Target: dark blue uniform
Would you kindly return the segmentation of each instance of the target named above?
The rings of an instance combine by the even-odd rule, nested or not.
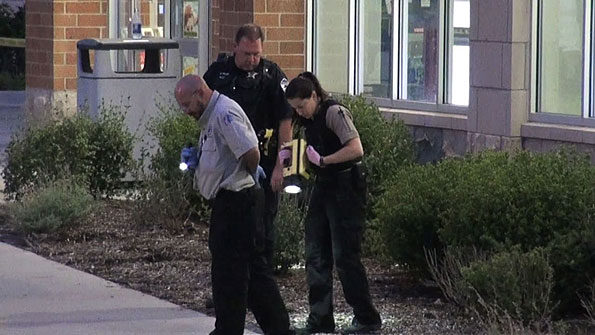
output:
[[[216,62],[211,65],[203,77],[210,88],[216,90],[237,102],[242,108],[250,120],[259,140],[259,146],[261,157],[260,164],[266,172],[267,179],[263,186],[265,191],[264,220],[266,240],[265,245],[265,254],[269,264],[272,265],[272,261],[274,237],[274,229],[273,222],[278,210],[278,194],[271,189],[270,180],[277,159],[278,143],[278,130],[280,121],[290,119],[292,115],[292,110],[284,96],[284,88],[288,82],[284,73],[276,64],[261,57],[260,64],[252,71],[246,71],[237,67],[233,56],[221,54]],[[268,140],[264,138],[267,129],[273,129],[273,136]]]
[[[307,322],[307,327],[322,332],[333,332],[335,327],[333,312],[333,264],[335,265],[342,285],[346,301],[353,307],[355,319],[359,324],[370,325],[381,324],[380,315],[372,304],[365,269],[361,262],[361,248],[367,189],[365,179],[358,162],[350,161],[337,164],[331,164],[320,167],[311,164],[315,177],[315,182],[305,222],[306,269],[309,292],[310,313]],[[329,129],[327,111],[338,103],[332,100],[327,100],[320,103],[318,112],[309,120],[299,118],[300,122],[305,128],[306,141],[322,156],[333,154],[342,148],[347,138],[359,137],[352,123],[349,111],[343,107],[337,112],[347,129],[340,129],[350,137],[338,136],[337,130]]]

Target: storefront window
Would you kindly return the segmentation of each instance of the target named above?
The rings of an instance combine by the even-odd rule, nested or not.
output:
[[[435,102],[437,93],[438,83],[438,47],[439,17],[439,4],[437,0],[422,0],[418,1],[404,1],[405,10],[404,21],[404,27],[406,32],[403,37],[403,47],[406,51],[406,55],[403,74],[404,78],[403,82],[407,83],[403,93],[403,99],[417,101]]]
[[[469,99],[470,52],[469,41],[470,15],[470,0],[452,0],[452,13],[449,28],[449,36],[448,45],[449,49],[448,94],[448,102],[455,105],[468,105]]]
[[[370,96],[388,98],[392,97],[392,86],[391,82],[392,68],[392,20],[393,10],[392,1],[388,0],[381,1],[360,1],[361,25],[362,31],[360,35],[362,39],[361,48],[362,59],[363,93]]]
[[[540,112],[562,114],[578,116],[582,116],[583,87],[584,21],[585,15],[584,6],[585,0],[548,0],[540,2],[540,25],[541,29],[539,41],[540,45],[539,64],[539,70]]]
[[[315,27],[315,42],[316,48],[315,67],[315,71],[322,85],[329,91],[347,93],[349,88],[349,63],[349,1],[339,0],[326,0],[322,1],[317,1]]]

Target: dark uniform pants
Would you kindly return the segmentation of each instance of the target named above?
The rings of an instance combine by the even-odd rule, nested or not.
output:
[[[380,322],[380,316],[371,301],[366,273],[361,261],[361,244],[365,214],[366,185],[357,165],[350,170],[336,174],[329,178],[317,178],[313,191],[305,224],[306,269],[309,292],[310,315],[307,322],[312,327],[322,329],[334,329],[333,306],[333,278],[332,274],[334,261],[342,285],[346,301],[353,307],[355,317],[361,324],[376,324]]]
[[[279,197],[278,192],[273,191],[270,184],[274,166],[274,164],[268,164],[263,167],[267,176],[266,180],[263,184],[264,193],[265,197],[263,214],[264,234],[264,255],[269,266],[273,267],[274,249],[274,244],[276,237],[276,232],[274,224],[274,221],[278,212],[279,202]]]
[[[212,257],[211,276],[216,318],[215,329],[211,334],[224,335],[243,334],[245,321],[246,307],[250,307],[255,317],[265,334],[286,334],[289,330],[289,317],[275,281],[262,253],[262,213],[263,191],[259,188],[254,187],[237,192],[220,190],[213,202],[210,227],[209,246]]]

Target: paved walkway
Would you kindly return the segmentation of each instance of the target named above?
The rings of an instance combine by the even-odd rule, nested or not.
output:
[[[5,335],[25,334],[30,335],[75,335],[83,334],[87,335],[152,334],[208,334],[214,328],[214,318],[176,305],[119,285],[46,259],[10,245],[0,242],[0,334]],[[0,172],[5,163],[4,151],[11,138],[12,133],[22,125],[22,102],[24,98],[23,92],[0,92]],[[0,201],[2,201],[1,191],[4,186],[0,177]],[[244,334],[256,334],[247,330]]]

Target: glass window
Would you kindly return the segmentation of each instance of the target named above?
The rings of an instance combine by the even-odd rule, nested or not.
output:
[[[404,6],[403,25],[404,29],[403,40],[404,60],[403,82],[404,82],[402,98],[409,100],[417,101],[436,102],[438,85],[438,51],[439,15],[440,13],[438,0],[422,0],[418,1],[405,1]]]
[[[360,8],[361,46],[360,44],[362,58],[361,71],[363,79],[363,94],[376,97],[390,98],[392,95],[392,29],[392,18],[393,12],[392,1],[388,0],[381,1],[360,1]]]
[[[455,105],[468,105],[469,97],[469,78],[470,58],[469,39],[470,17],[470,0],[451,0],[451,10],[449,29],[449,38],[448,42],[449,52],[449,67],[448,76],[449,80],[448,93],[448,102]]]
[[[443,110],[438,104],[466,106],[469,100],[469,53],[470,0],[381,0],[377,1],[355,0],[319,0],[314,2],[313,19],[313,69],[328,91],[355,94],[361,94],[379,99],[380,104],[409,107],[412,103],[424,110]],[[452,108],[457,113],[462,109]]]
[[[585,15],[584,0],[545,0],[540,2],[540,13],[539,60],[538,64],[539,80],[538,79],[540,101],[539,112],[562,114],[577,116],[582,116],[583,85],[584,25]]]
[[[339,0],[325,0],[323,1],[317,1],[314,33],[315,53],[315,71],[322,85],[329,91],[347,93],[349,85],[349,1]]]

